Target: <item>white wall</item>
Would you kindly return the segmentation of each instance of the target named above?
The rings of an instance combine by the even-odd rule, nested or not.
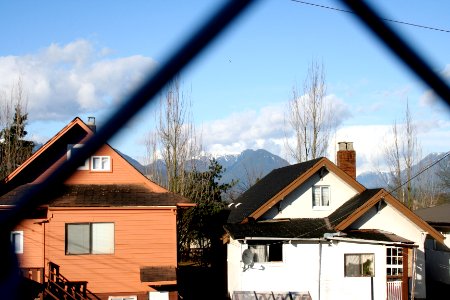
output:
[[[384,230],[395,234],[407,239],[415,242],[415,244],[419,246],[416,252],[416,266],[415,289],[415,298],[426,298],[425,265],[424,243],[427,233],[410,220],[404,217],[405,216],[389,204],[380,211],[378,213],[374,207],[358,220],[352,224],[351,229],[375,229]]]
[[[257,291],[261,292],[274,291],[284,291],[309,292],[313,299],[353,299],[358,300],[371,299],[371,291],[370,278],[366,277],[362,278],[344,277],[344,254],[353,253],[375,253],[374,299],[386,299],[386,246],[340,242],[329,246],[327,242],[321,246],[316,242],[283,244],[283,262],[271,263],[255,263],[253,269],[249,269],[244,272],[240,254],[247,248],[247,244],[240,244],[236,241],[231,241],[228,246],[228,289],[231,296],[234,291]],[[321,280],[319,282],[319,271],[320,275]]]
[[[264,214],[261,219],[288,218],[321,218],[326,217],[339,207],[350,198],[358,193],[344,181],[330,171],[321,179],[318,174],[313,176],[304,184],[295,190],[280,202],[281,213],[277,207],[274,207]],[[313,209],[312,202],[312,188],[314,185],[321,186],[330,186],[330,207],[318,209]]]
[[[371,277],[344,277],[344,254],[368,254],[373,253],[375,257],[375,269],[374,267],[375,275],[373,278],[373,289],[374,299],[386,300],[386,247],[382,245],[349,243],[341,241],[330,246],[323,246],[322,251],[323,256],[322,260],[321,293],[320,300],[329,299],[347,299],[370,300],[372,292],[371,281]]]

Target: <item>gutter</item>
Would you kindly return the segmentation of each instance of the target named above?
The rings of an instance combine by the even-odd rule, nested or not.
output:
[[[287,238],[269,237],[246,237],[242,239],[235,239],[238,240],[242,240],[245,242],[249,240],[266,240],[285,241],[315,241],[319,242],[328,240],[327,239],[321,238]]]
[[[336,237],[327,237],[326,240],[335,241],[353,242],[356,243],[364,243],[385,245],[389,245],[408,246],[412,248],[418,248],[419,246],[415,244],[407,244],[400,242],[394,242],[380,241],[374,240],[356,239],[352,238]]]

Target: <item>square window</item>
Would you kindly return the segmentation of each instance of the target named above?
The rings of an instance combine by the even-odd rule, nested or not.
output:
[[[261,263],[262,262],[279,262],[283,261],[282,247],[282,243],[277,242],[275,243],[269,244],[265,244],[249,245],[249,250],[250,248],[254,256],[253,257],[253,261]]]
[[[313,192],[313,208],[319,208],[323,207],[324,208],[328,208],[330,204],[330,190],[329,186],[313,186],[312,190]]]
[[[22,254],[23,252],[23,231],[12,231],[10,235],[10,240],[16,254]]]
[[[403,273],[403,249],[398,247],[387,247],[386,250],[386,260],[387,262],[386,267],[387,275],[390,276],[395,276],[400,277]]]
[[[111,169],[111,160],[110,156],[92,156],[91,159],[91,170],[94,171],[110,171]]]
[[[67,148],[67,159],[70,159],[71,155],[74,155],[78,149],[82,148],[85,145],[81,144],[69,144]],[[89,159],[86,159],[83,165],[82,163],[77,169],[80,170],[89,170]]]
[[[76,223],[74,224],[66,224],[66,254],[70,255],[89,254],[114,254],[114,223]]]
[[[375,277],[374,270],[374,254],[344,254],[345,272],[345,277]]]

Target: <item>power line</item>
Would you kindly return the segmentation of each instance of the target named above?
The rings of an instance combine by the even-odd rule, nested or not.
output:
[[[426,26],[418,24],[401,21],[397,20],[384,18],[379,18],[382,20],[387,22],[396,23],[404,25],[412,26],[424,29],[439,31],[447,33],[450,33],[450,30],[442,29],[439,28]],[[308,2],[304,1],[296,0],[291,0],[292,2],[296,2],[302,4],[313,6],[317,7],[336,11],[341,12],[353,14],[357,14],[354,11],[337,8]]]
[[[412,177],[390,191],[386,191],[389,192],[387,193],[392,195],[391,193],[399,189],[405,185],[406,184],[410,182],[417,177],[432,167],[440,162],[444,159],[450,156],[450,151],[449,151],[439,159],[429,165],[420,171]]]

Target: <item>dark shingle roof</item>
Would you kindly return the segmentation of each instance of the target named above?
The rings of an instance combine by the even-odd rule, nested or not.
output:
[[[173,206],[179,203],[188,203],[190,201],[183,197],[173,193],[157,193],[153,192],[146,186],[142,184],[87,185],[79,185],[62,185],[54,189],[52,193],[45,202],[47,204],[52,207],[110,207],[133,206]],[[8,193],[0,198],[0,205],[13,205],[18,194],[25,192],[33,187],[30,183],[19,187]]]
[[[228,223],[238,223],[247,217],[270,199],[304,173],[314,166],[322,158],[318,158],[313,160],[276,169],[275,169],[259,181],[244,193],[237,199],[233,203],[230,210],[230,214],[228,219]],[[240,204],[236,207],[239,202]]]
[[[357,209],[363,205],[382,189],[379,188],[377,189],[368,189],[357,195],[353,197],[342,205],[337,209],[328,217],[330,222],[333,227],[337,225],[346,218],[350,215]]]
[[[224,227],[227,232],[235,239],[242,239],[246,237],[281,238],[321,238],[326,233],[335,232],[335,230],[331,229],[327,223],[326,219],[320,218],[313,219],[309,218],[302,218],[300,219],[276,219],[269,221],[264,221],[251,223],[237,224],[226,224]]]
[[[372,229],[368,229],[366,230],[356,230],[346,231],[346,236],[347,238],[351,238],[369,240],[388,242],[396,242],[410,244],[414,244],[414,242],[412,241],[399,236],[393,233],[378,230]]]
[[[433,207],[421,209],[414,211],[417,215],[426,221],[430,223],[446,224],[450,224],[450,203],[446,203],[448,204],[445,204]]]

